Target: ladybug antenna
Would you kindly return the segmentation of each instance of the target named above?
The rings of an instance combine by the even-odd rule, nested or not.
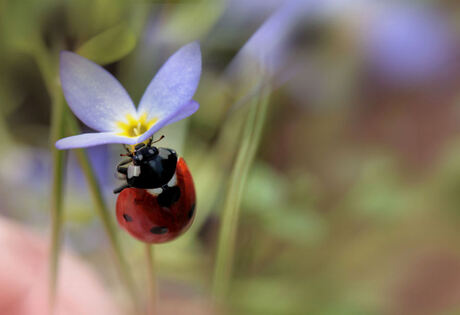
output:
[[[164,138],[166,137],[163,135],[161,135],[161,137],[155,141],[153,141],[153,137],[151,138],[150,143],[151,144],[156,143],[160,141]]]
[[[133,152],[131,152],[131,151],[127,145],[123,144],[123,146],[127,153],[123,154],[120,154],[120,156],[133,156]]]

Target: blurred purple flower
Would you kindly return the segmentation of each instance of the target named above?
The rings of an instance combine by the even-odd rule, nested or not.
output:
[[[365,24],[364,37],[364,42],[367,59],[373,69],[384,79],[397,83],[418,83],[428,80],[437,79],[449,73],[455,53],[454,37],[445,17],[425,7],[393,5],[394,6],[386,6],[372,17],[369,24]]]
[[[150,83],[141,99],[139,106],[137,110],[127,92],[117,80],[108,72],[98,65],[71,52],[61,52],[60,76],[65,97],[70,107],[76,116],[88,126],[100,132],[97,133],[87,133],[62,139],[56,142],[56,148],[61,149],[66,149],[92,146],[110,143],[121,143],[133,145],[145,141],[161,128],[167,125],[190,116],[199,108],[199,104],[191,99],[197,89],[201,74],[201,54],[199,44],[195,42],[183,47],[170,57]]]
[[[313,12],[312,6],[318,1],[310,0],[287,0],[262,24],[241,49],[233,61],[229,68],[231,74],[235,68],[245,67],[249,64],[255,65],[258,69],[256,70],[262,70],[265,74],[272,75],[284,64],[286,54],[291,36],[297,24],[301,22],[301,18],[304,17],[308,9]]]

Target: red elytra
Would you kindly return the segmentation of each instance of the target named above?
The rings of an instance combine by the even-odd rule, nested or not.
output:
[[[154,194],[145,189],[133,188],[126,188],[119,194],[116,205],[116,214],[119,225],[134,237],[141,241],[149,243],[162,243],[170,241],[178,237],[188,229],[193,221],[195,214],[196,195],[193,180],[184,159],[180,158],[177,163],[176,172],[176,185],[172,188],[181,190],[177,201],[173,200],[173,202],[165,206],[165,202],[159,199],[160,195]]]

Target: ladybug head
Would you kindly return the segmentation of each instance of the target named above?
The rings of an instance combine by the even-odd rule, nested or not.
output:
[[[155,147],[150,145],[146,145],[143,143],[139,143],[141,144],[136,145],[135,150],[132,154],[132,157],[134,165],[138,165],[142,163],[142,161],[147,160],[147,161],[153,159],[157,154],[158,156],[158,149]]]

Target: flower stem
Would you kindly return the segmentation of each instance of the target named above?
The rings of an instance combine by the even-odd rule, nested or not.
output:
[[[157,300],[156,296],[157,292],[156,283],[156,279],[154,265],[154,250],[153,245],[145,244],[145,254],[146,258],[147,276],[148,285],[147,304],[147,315],[155,315],[156,313]]]
[[[243,133],[243,140],[237,155],[230,179],[229,187],[227,192],[221,219],[216,258],[214,270],[213,289],[213,296],[215,301],[219,303],[223,302],[224,298],[227,294],[230,285],[230,281],[233,267],[237,228],[241,202],[249,170],[255,157],[260,140],[267,113],[269,101],[269,90],[262,92],[260,98],[256,98],[250,105],[249,114],[246,120]]]
[[[76,149],[74,151],[78,162],[87,180],[90,192],[96,206],[95,208],[103,224],[104,229],[108,237],[112,252],[115,259],[115,263],[121,279],[133,301],[134,307],[138,307],[138,300],[135,286],[126,261],[119,243],[115,228],[109,216],[109,211],[93,169],[89,160],[89,157],[84,149]],[[71,134],[79,134],[80,130],[74,117],[70,113],[67,115],[68,127]]]
[[[51,195],[51,237],[50,252],[49,275],[49,304],[50,310],[54,310],[57,282],[58,267],[59,254],[61,245],[63,216],[63,194],[64,176],[66,152],[58,150],[54,147],[54,142],[63,136],[64,132],[64,117],[65,111],[62,98],[57,91],[52,96],[52,111],[51,134],[51,147],[53,162],[52,190]]]
[[[74,134],[80,133],[78,126],[75,120],[66,109],[64,105],[64,99],[58,82],[57,67],[52,54],[48,52],[42,42],[38,41],[31,51],[41,72],[48,91],[52,99],[51,145],[51,149],[53,156],[53,176],[51,206],[51,247],[50,252],[49,299],[50,311],[53,312],[55,299],[58,267],[59,252],[61,244],[61,240],[63,217],[63,189],[64,175],[66,151],[57,150],[54,145],[55,142],[66,135],[66,128],[71,129]],[[115,262],[121,278],[132,299],[134,308],[138,308],[137,298],[134,282],[128,271],[128,266],[123,256],[116,234],[115,229],[111,223],[107,208],[89,160],[84,150],[76,150],[77,158],[88,181],[90,190],[96,205],[96,209],[102,221],[110,243],[115,258]]]
[[[53,313],[54,309],[57,286],[57,279],[59,263],[59,254],[62,240],[63,210],[63,192],[64,178],[66,159],[66,152],[57,150],[54,145],[55,141],[63,137],[65,133],[65,110],[63,97],[58,84],[56,67],[52,56],[48,52],[44,44],[39,40],[31,44],[29,51],[35,60],[44,80],[46,87],[51,99],[51,108],[52,112],[50,138],[50,150],[52,154],[53,167],[52,172],[52,186],[50,202],[51,222],[51,233],[49,259],[49,293],[48,300],[50,313]]]

